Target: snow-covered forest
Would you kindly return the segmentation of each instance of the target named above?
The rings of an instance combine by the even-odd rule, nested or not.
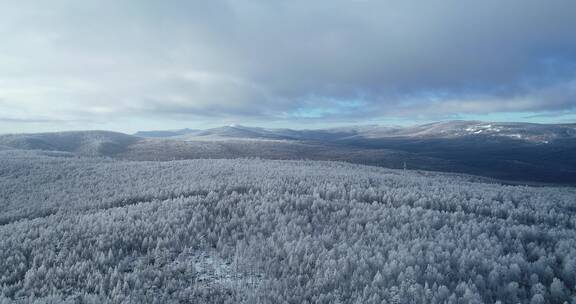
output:
[[[335,162],[311,161],[278,161],[254,159],[142,162],[80,157],[65,153],[8,150],[0,152],[0,303],[402,303],[576,303],[576,188],[505,186],[469,176],[388,169]]]

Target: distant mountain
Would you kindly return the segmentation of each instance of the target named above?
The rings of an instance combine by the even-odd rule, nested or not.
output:
[[[306,144],[314,144],[314,150],[330,150],[332,155],[328,158],[327,153],[314,153],[315,157],[325,157],[329,159],[339,152],[356,156],[343,159],[364,163],[377,163],[382,166],[399,167],[405,160],[409,168],[422,169],[441,168],[440,171],[462,172],[499,178],[509,180],[532,181],[576,184],[576,124],[495,123],[476,121],[447,121],[408,127],[362,126],[313,130],[271,129],[231,126],[189,133],[178,138],[190,141],[205,140],[209,141],[225,139],[227,145],[231,145],[231,141],[249,139],[253,141],[252,147],[262,146],[261,140],[283,140],[287,143],[275,143],[275,155],[286,155],[299,150],[298,156],[307,156],[310,149],[303,153],[302,146],[295,147],[295,143]],[[261,151],[253,151],[258,155],[269,155]],[[246,152],[247,148],[240,148],[238,153]]]
[[[73,131],[71,132],[39,133],[35,134],[12,134],[0,136],[0,146],[7,148],[27,150],[35,150],[58,151],[75,153],[81,155],[102,156],[100,155],[112,156],[122,152],[130,145],[140,140],[138,137],[115,132],[103,131]]]
[[[6,135],[0,136],[0,150],[13,149],[56,151],[85,156],[102,156],[133,160],[150,160],[163,161],[185,159],[204,159],[242,158],[336,160],[392,168],[402,168],[438,171],[464,173],[526,183],[540,182],[576,185],[576,124],[555,125],[520,123],[490,123],[474,121],[450,121],[410,127],[361,126],[315,130],[272,129],[234,125],[202,130],[149,131],[136,133],[141,136],[102,131],[72,132]]]
[[[186,128],[186,129],[175,130],[145,131],[141,131],[137,132],[134,134],[135,136],[144,137],[158,138],[169,137],[179,136],[195,132],[198,130],[194,130]]]
[[[211,138],[215,139],[224,138],[249,139],[257,139],[280,140],[291,140],[298,139],[282,132],[282,130],[258,128],[256,127],[247,127],[239,125],[229,125],[195,132],[191,132],[180,137],[182,139],[191,140],[189,139]]]
[[[537,143],[547,143],[557,139],[576,138],[576,124],[545,124],[523,123],[490,123],[478,121],[448,121],[428,124],[412,127],[389,129],[384,130],[378,129],[366,132],[361,132],[361,136],[370,138],[379,137],[409,137],[432,138],[455,138],[468,136],[485,137],[503,137]]]
[[[134,135],[145,137],[176,137],[189,140],[200,139],[217,139],[221,138],[250,139],[297,140],[331,141],[359,139],[398,138],[429,138],[494,137],[506,138],[535,143],[548,143],[555,140],[576,138],[576,124],[545,124],[523,123],[492,123],[477,121],[448,121],[408,127],[388,127],[375,125],[339,128],[309,130],[275,129],[252,127],[233,125],[203,130],[196,130],[186,129],[170,131],[146,131],[138,132]]]
[[[221,127],[202,130],[184,129],[178,130],[156,131],[140,131],[134,134],[136,136],[152,138],[175,138],[185,140],[209,139],[210,140],[235,138],[236,139],[262,139],[285,140],[293,140],[298,138],[292,134],[299,132],[286,129],[268,129],[253,127],[249,127],[238,125],[231,125]]]

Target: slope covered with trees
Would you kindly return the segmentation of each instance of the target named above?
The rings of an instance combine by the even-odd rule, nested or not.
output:
[[[8,151],[0,151],[0,303],[317,303],[576,303],[576,190],[568,188],[508,186],[483,182],[467,176],[394,170],[333,162],[307,161],[276,161],[253,159],[221,160],[193,160],[162,162],[137,162],[95,158],[79,158],[67,153]]]
[[[183,130],[138,132],[137,136],[105,131],[85,131],[27,134],[0,135],[0,150],[13,149],[69,152],[79,156],[108,157],[125,160],[162,161],[211,158],[225,159],[253,157],[276,160],[303,160],[345,161],[352,163],[399,169],[406,163],[408,168],[412,169],[470,174],[494,178],[514,183],[531,184],[576,185],[576,124],[493,123],[474,121],[449,121],[410,127],[395,127],[365,126],[310,130],[272,129],[247,127],[235,125],[204,130]]]

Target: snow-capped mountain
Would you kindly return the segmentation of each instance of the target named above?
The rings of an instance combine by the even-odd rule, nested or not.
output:
[[[179,137],[181,139],[185,139],[185,140],[206,138],[211,139],[226,139],[230,138],[243,139],[257,139],[280,140],[292,140],[297,139],[285,133],[281,130],[269,129],[254,127],[249,127],[238,125],[230,125],[226,126],[191,132],[189,132]]]
[[[351,127],[309,130],[277,129],[252,127],[233,125],[203,130],[195,130],[187,129],[172,131],[142,131],[134,135],[145,137],[170,137],[188,140],[211,139],[227,139],[231,138],[240,139],[296,140],[333,141],[338,140],[392,138],[410,137],[417,138],[454,138],[470,136],[475,137],[500,137],[535,143],[548,143],[554,140],[576,138],[576,124],[545,124],[523,123],[504,123],[473,121],[448,121],[407,127],[393,126],[382,126],[374,125]]]
[[[84,156],[102,156],[133,160],[159,160],[243,158],[337,160],[393,168],[402,168],[405,162],[408,169],[414,169],[466,173],[510,180],[576,184],[576,124],[557,125],[516,123],[490,123],[474,121],[450,121],[410,127],[359,126],[316,130],[271,129],[234,125],[204,130],[146,131],[136,136],[104,131],[68,132],[35,134],[0,135],[0,149],[41,150],[64,152]]]
[[[392,130],[387,130],[381,133],[381,137],[403,136],[416,137],[455,138],[465,136],[488,136],[503,137],[537,143],[547,143],[557,139],[576,138],[576,124],[546,124],[524,123],[505,123],[472,121],[450,121],[427,124],[414,127],[400,128]]]

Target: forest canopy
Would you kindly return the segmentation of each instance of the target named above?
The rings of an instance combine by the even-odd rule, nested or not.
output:
[[[254,159],[139,162],[77,157],[64,153],[12,151],[0,151],[0,303],[421,303],[576,303],[576,190],[572,188],[507,186],[463,175],[395,170],[335,162],[307,161],[277,161]]]

